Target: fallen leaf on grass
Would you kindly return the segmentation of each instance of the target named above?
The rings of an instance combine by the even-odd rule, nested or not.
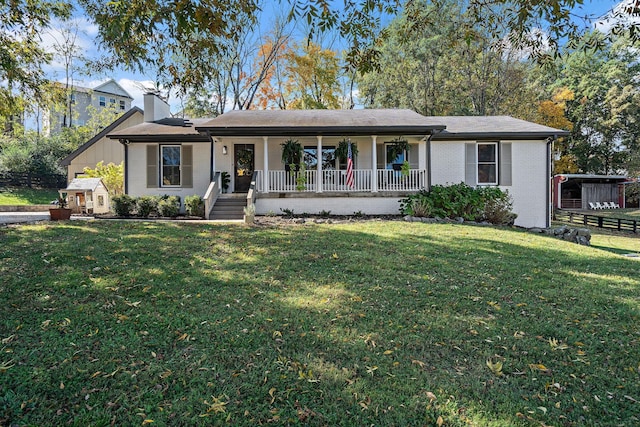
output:
[[[419,360],[413,359],[411,361],[412,364],[416,364],[422,368],[426,365],[425,363]]]
[[[15,365],[15,364],[11,363],[13,362],[13,358],[11,361],[5,362],[0,363],[0,373],[5,372],[9,369]]]
[[[493,363],[490,359],[486,361],[486,363],[487,367],[497,376],[502,376],[503,374],[502,369],[504,364],[500,361]]]
[[[501,310],[501,306],[497,302],[493,301],[490,301],[486,303],[495,309],[499,311]]]
[[[1,342],[3,344],[7,344],[11,342],[15,337],[15,335],[11,335],[6,338],[2,339]]]
[[[207,409],[206,414],[201,414],[200,417],[205,417],[212,413],[226,413],[226,406],[228,402],[221,400],[227,397],[223,395],[219,397],[212,396],[211,404],[205,400],[203,403],[207,405]]]
[[[551,372],[552,371],[545,366],[546,365],[540,364],[529,364],[529,368],[533,371],[538,371],[545,374],[550,374]]]
[[[550,346],[553,351],[558,350],[565,350],[569,348],[569,346],[559,341],[555,338],[549,338],[548,343],[549,341]]]

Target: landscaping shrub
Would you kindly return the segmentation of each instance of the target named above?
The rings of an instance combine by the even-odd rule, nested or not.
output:
[[[433,210],[430,200],[426,197],[418,197],[420,198],[415,198],[411,201],[411,205],[410,207],[412,211],[412,215],[418,217],[430,217]]]
[[[151,213],[157,213],[158,197],[152,196],[141,196],[136,199],[136,205],[137,215],[141,217],[147,218]]]
[[[176,196],[163,196],[158,203],[157,210],[158,208],[158,214],[163,217],[175,217],[179,215],[180,209],[180,197]]]
[[[400,209],[403,214],[421,217],[435,217],[455,219],[460,217],[468,221],[486,221],[496,224],[512,224],[516,216],[511,212],[512,206],[511,198],[508,193],[503,191],[497,187],[480,187],[474,188],[463,183],[448,186],[436,185],[432,186],[431,191],[423,190],[402,200]]]
[[[186,213],[191,216],[195,216],[204,217],[204,201],[199,195],[195,195],[185,197],[185,201],[184,201]]]
[[[478,189],[481,193],[484,203],[484,210],[482,219],[493,224],[504,225],[513,225],[517,215],[512,212],[512,199],[508,192],[503,191],[496,187],[483,187]]]
[[[127,194],[123,194],[112,197],[112,201],[113,209],[116,215],[121,216],[127,217],[131,215],[136,205],[136,200]]]

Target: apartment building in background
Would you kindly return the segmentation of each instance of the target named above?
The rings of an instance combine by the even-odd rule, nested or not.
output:
[[[87,88],[78,86],[74,86],[70,94],[70,103],[67,109],[63,108],[45,111],[43,115],[42,129],[44,135],[52,135],[60,132],[63,127],[84,126],[90,118],[93,111],[98,111],[103,108],[113,107],[118,112],[125,112],[130,110],[133,97],[121,86],[115,80],[111,79],[93,88]],[[93,109],[88,107],[93,105]]]

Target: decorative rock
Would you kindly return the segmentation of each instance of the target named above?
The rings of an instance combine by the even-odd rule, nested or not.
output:
[[[590,241],[584,236],[577,236],[576,239],[576,243],[586,246],[590,246]]]
[[[564,226],[562,226],[553,230],[554,235],[559,236],[561,236],[568,232],[568,227]]]
[[[463,223],[465,222],[464,218],[460,217],[455,218],[455,221],[459,223]]]
[[[579,228],[575,229],[564,226],[553,229],[542,229],[535,227],[528,230],[529,232],[539,234],[544,234],[558,238],[567,241],[580,244],[581,245],[589,246],[590,244],[591,234],[589,230],[584,228]]]
[[[578,228],[577,230],[576,228],[577,234],[578,236],[587,237],[590,239],[591,235],[590,231],[588,229],[584,228]]]
[[[420,221],[424,223],[435,223],[438,221],[434,218],[431,218],[424,217],[420,218]]]

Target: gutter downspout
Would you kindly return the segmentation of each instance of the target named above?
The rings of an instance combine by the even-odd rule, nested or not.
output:
[[[206,130],[206,134],[210,142],[210,177],[209,182],[212,182],[214,178],[214,166],[215,168],[214,161],[214,141],[212,137],[211,136],[210,131]]]
[[[551,226],[552,216],[552,210],[553,196],[552,192],[551,181],[554,178],[551,176],[552,170],[552,146],[557,138],[557,134],[552,137],[547,138],[547,147],[546,182],[546,191],[547,195],[546,212],[546,228],[549,228]]]
[[[427,159],[427,191],[431,191],[432,181],[432,161],[431,142],[433,137],[437,134],[443,132],[443,130],[431,130],[429,135],[426,141]]]
[[[128,139],[119,139],[119,141],[124,147],[124,194],[128,194],[128,149],[130,142]]]

